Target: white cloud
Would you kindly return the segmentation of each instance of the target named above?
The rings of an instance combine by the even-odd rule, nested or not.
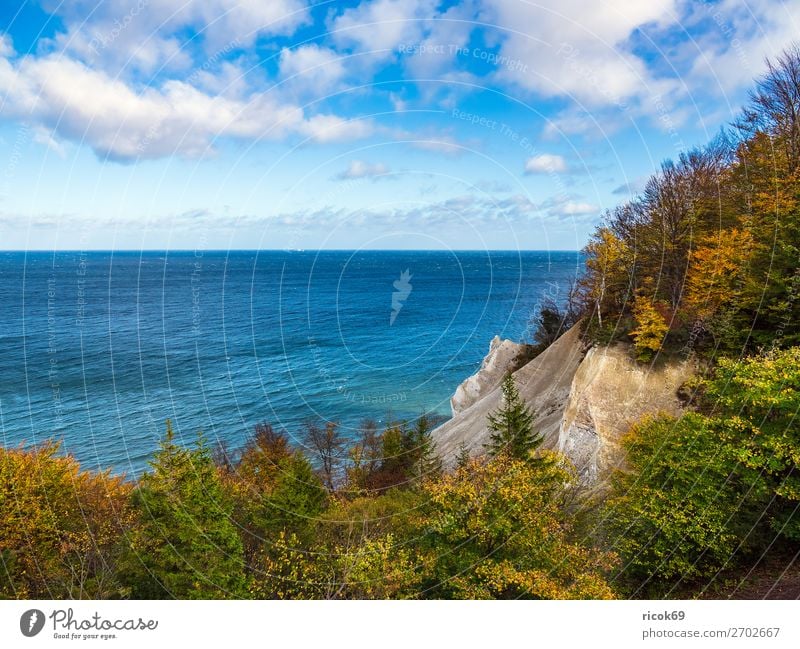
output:
[[[535,3],[527,3],[516,0],[493,0],[484,4],[485,13],[503,30],[499,53],[504,62],[495,75],[500,82],[537,93],[546,97],[567,97],[590,106],[621,104],[645,93],[652,93],[655,82],[644,61],[631,52],[628,42],[634,32],[648,24],[667,24],[675,19],[677,0],[651,0],[647,2],[634,2],[623,0],[589,3],[584,0],[541,0]]]
[[[390,173],[389,167],[382,163],[370,163],[359,160],[352,160],[349,164],[347,169],[337,174],[334,178],[338,180],[350,180],[364,178],[373,178],[385,176]]]
[[[558,202],[549,210],[549,214],[556,216],[581,216],[597,214],[600,209],[598,206],[590,203],[570,200],[567,200],[562,202]]]
[[[285,48],[281,51],[279,64],[281,76],[299,93],[320,96],[331,91],[337,87],[345,75],[346,71],[341,57],[331,49],[312,44],[293,49]]]
[[[0,34],[0,57],[6,57],[14,55],[14,49],[11,37],[6,34]]]
[[[66,29],[53,40],[59,49],[94,65],[115,73],[122,68],[133,68],[151,72],[191,65],[193,51],[200,47],[205,53],[201,60],[220,51],[251,46],[259,37],[266,35],[289,35],[311,18],[306,0],[121,0],[73,0],[64,3],[53,0],[46,7],[62,18]],[[196,32],[195,36],[187,37],[187,32]]]
[[[402,45],[415,45],[419,43],[423,29],[423,20],[434,16],[438,0],[364,0],[361,4],[345,11],[334,19],[331,25],[331,36],[337,44],[354,48],[356,51],[373,53],[377,58],[386,58],[394,56]]]
[[[42,127],[34,127],[33,136],[33,141],[48,148],[62,158],[66,157],[66,149],[63,142],[60,141],[55,138],[53,132]]]
[[[563,157],[555,154],[539,154],[527,159],[525,163],[525,173],[532,174],[559,173],[564,173],[568,171],[568,167]]]
[[[689,20],[702,26],[694,44],[702,51],[699,56],[693,47],[689,73],[686,80],[694,87],[726,96],[741,88],[750,86],[752,82],[764,69],[765,58],[774,59],[787,45],[796,40],[800,27],[800,5],[795,2],[776,2],[772,0],[720,0],[719,2],[698,4],[686,3],[686,12]]]
[[[50,129],[57,137],[86,142],[99,155],[121,160],[179,155],[197,157],[211,153],[216,138],[279,139],[294,134],[322,142],[363,137],[372,132],[372,123],[362,120],[347,120],[334,115],[320,114],[306,117],[302,109],[267,92],[255,92],[241,99],[207,94],[182,81],[168,80],[159,87],[149,87],[139,91],[122,81],[63,56],[51,55],[40,58],[29,56],[13,61],[0,57],[0,91],[6,98],[0,109],[0,115],[18,119],[30,119],[37,125]]]
[[[373,133],[375,129],[371,121],[356,118],[348,119],[329,114],[319,114],[306,119],[299,124],[296,130],[314,141],[321,143],[326,143],[358,139],[366,137]]]

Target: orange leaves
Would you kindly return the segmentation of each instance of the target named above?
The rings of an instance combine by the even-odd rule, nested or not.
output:
[[[58,444],[50,442],[36,448],[0,449],[0,552],[12,567],[7,583],[0,582],[0,594],[21,597],[99,597],[110,594],[100,587],[99,573],[106,569],[107,557],[131,519],[128,503],[130,485],[121,478],[113,477],[106,473],[83,472],[72,456],[57,456]]]
[[[702,238],[699,245],[691,254],[685,301],[685,305],[694,316],[702,320],[710,318],[724,307],[733,305],[741,293],[749,259],[753,246],[753,236],[746,230],[731,228]]]

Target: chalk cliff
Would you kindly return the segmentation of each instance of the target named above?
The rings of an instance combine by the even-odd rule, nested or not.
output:
[[[623,462],[619,445],[620,437],[643,415],[656,412],[679,413],[681,407],[677,394],[678,389],[697,369],[692,361],[660,361],[652,365],[635,363],[630,345],[625,343],[586,348],[577,325],[564,334],[542,353],[513,372],[521,395],[536,412],[536,425],[544,436],[544,447],[562,451],[573,461],[584,484],[590,485],[602,482],[610,470]],[[432,432],[438,451],[447,466],[451,466],[462,444],[475,456],[483,453],[489,434],[486,424],[486,416],[501,403],[499,384],[507,370],[513,368],[513,358],[521,351],[510,342],[494,339],[488,355],[478,372],[460,385],[452,400],[453,417]]]
[[[542,353],[513,373],[522,396],[537,412],[536,424],[545,437],[545,445],[550,448],[557,448],[561,422],[574,375],[584,354],[579,329],[573,327]],[[464,408],[454,413],[454,417],[432,432],[438,451],[447,467],[451,465],[462,444],[466,445],[473,456],[482,454],[489,435],[486,425],[486,416],[500,404],[501,396],[499,380],[481,381],[480,370],[474,379],[475,384],[493,384],[493,386]]]
[[[516,371],[529,360],[531,347],[527,345],[516,343],[510,340],[501,340],[498,335],[491,341],[489,352],[484,359],[480,368],[477,372],[466,379],[459,385],[450,401],[453,416],[464,410],[499,386],[507,373]]]

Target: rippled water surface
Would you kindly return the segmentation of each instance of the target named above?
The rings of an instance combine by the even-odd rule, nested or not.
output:
[[[143,468],[169,417],[180,436],[188,441],[198,430],[236,446],[258,421],[269,421],[293,433],[309,418],[333,419],[350,431],[362,418],[413,417],[425,410],[449,414],[448,400],[456,386],[479,366],[493,335],[524,339],[532,311],[548,292],[558,297],[580,270],[582,258],[575,252],[205,252],[133,253],[0,253],[0,428],[5,446],[55,437],[87,467],[109,467],[134,474]]]

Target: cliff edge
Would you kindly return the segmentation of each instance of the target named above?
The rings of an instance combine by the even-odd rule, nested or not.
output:
[[[632,424],[646,414],[661,412],[677,415],[682,408],[676,392],[698,369],[692,360],[669,360],[643,365],[635,362],[631,345],[625,343],[587,348],[581,336],[579,324],[565,333],[542,353],[513,372],[521,396],[536,412],[535,424],[544,437],[543,447],[562,451],[573,462],[584,484],[591,485],[604,481],[610,471],[624,462],[618,441]],[[445,466],[452,466],[462,444],[474,456],[481,455],[488,440],[487,415],[499,406],[501,399],[500,382],[521,351],[513,342],[495,339],[481,368],[460,386],[451,402],[454,417],[433,431],[432,435]]]
[[[536,425],[545,436],[545,445],[549,448],[556,448],[558,444],[560,425],[575,373],[583,356],[583,349],[579,327],[573,327],[539,355],[513,373],[521,395],[537,412]],[[493,383],[493,386],[464,408],[455,413],[452,418],[433,431],[432,435],[445,466],[451,466],[462,444],[466,446],[472,456],[481,455],[489,436],[486,421],[487,415],[500,404],[501,396],[499,384],[503,377],[485,381],[480,379],[481,369],[474,377],[474,384]]]

